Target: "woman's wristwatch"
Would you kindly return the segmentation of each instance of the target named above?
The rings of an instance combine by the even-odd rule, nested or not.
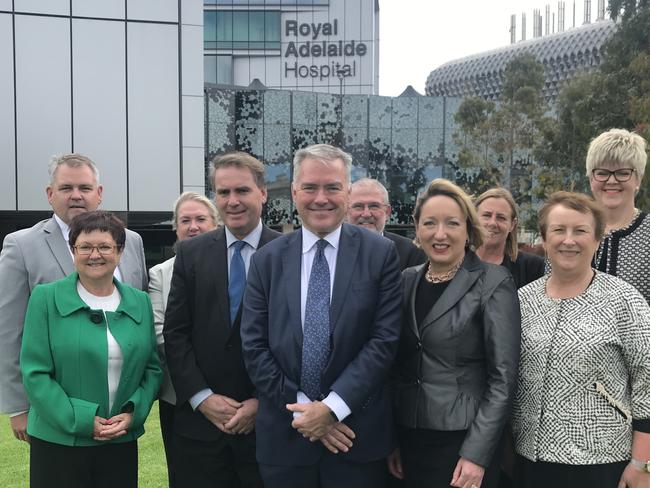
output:
[[[648,473],[650,473],[650,461],[641,461],[633,458],[630,460],[630,464],[642,471]]]

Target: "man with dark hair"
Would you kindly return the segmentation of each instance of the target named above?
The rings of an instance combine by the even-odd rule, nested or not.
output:
[[[19,358],[25,313],[31,292],[36,285],[51,282],[65,277],[74,271],[72,255],[68,244],[69,224],[73,217],[84,212],[96,210],[101,202],[103,189],[99,182],[99,173],[93,161],[80,154],[73,153],[54,157],[50,164],[49,171],[50,180],[46,190],[48,201],[53,210],[53,216],[30,227],[5,236],[0,260],[0,411],[9,414],[11,426],[16,438],[27,441],[26,427],[29,404],[23,387],[19,364]],[[141,290],[147,290],[147,276],[142,239],[137,233],[127,230],[125,248],[115,273],[117,279]]]
[[[219,155],[213,162],[211,173],[216,205],[224,226],[216,230],[179,242],[167,305],[163,331],[167,363],[177,398],[174,431],[174,448],[177,452],[176,473],[181,486],[202,487],[257,488],[262,486],[256,461],[254,429],[258,403],[253,386],[244,367],[239,329],[241,302],[251,257],[260,247],[280,235],[261,223],[262,208],[267,198],[264,165],[251,155],[241,152]]]

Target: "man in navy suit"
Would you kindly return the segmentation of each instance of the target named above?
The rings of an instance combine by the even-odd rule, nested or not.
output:
[[[401,320],[401,288],[399,263],[394,244],[374,232],[344,222],[349,198],[351,158],[346,152],[321,143],[298,151],[294,159],[293,199],[303,224],[302,229],[276,239],[255,254],[251,260],[243,306],[241,331],[244,360],[260,401],[256,423],[257,457],[265,487],[383,487],[386,481],[384,460],[391,447],[391,413],[386,378],[396,352]]]

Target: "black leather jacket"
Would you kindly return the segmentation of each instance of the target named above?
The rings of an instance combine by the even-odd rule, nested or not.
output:
[[[475,254],[468,250],[463,264],[440,298],[428,313],[422,325],[415,324],[415,300],[417,287],[426,269],[426,264],[406,269],[403,273],[404,280],[403,303],[403,324],[400,344],[394,370],[394,403],[397,424],[405,427],[439,430],[468,430],[459,455],[485,468],[489,465],[509,414],[517,379],[520,348],[520,310],[515,284],[508,270],[502,267],[481,262]]]

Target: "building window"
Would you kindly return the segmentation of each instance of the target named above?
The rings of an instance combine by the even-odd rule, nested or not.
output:
[[[204,12],[204,49],[235,49],[276,50],[280,49],[280,11],[243,11],[239,10],[231,11],[212,10]]]
[[[250,6],[273,5],[329,5],[329,0],[204,0],[203,5],[246,5]]]
[[[232,56],[228,55],[204,55],[204,81],[210,83],[214,83],[228,85],[232,85],[233,81],[233,77]]]

